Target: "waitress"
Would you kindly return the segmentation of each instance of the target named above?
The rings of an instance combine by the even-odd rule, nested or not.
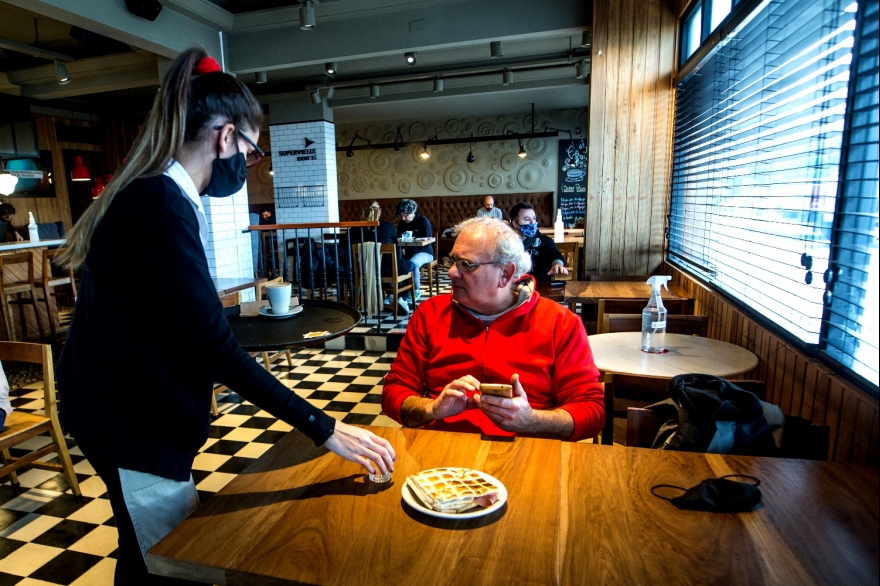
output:
[[[107,487],[119,534],[115,584],[153,584],[145,563],[145,552],[196,509],[199,503],[191,472],[194,457],[208,437],[213,380],[221,382],[248,400],[300,430],[317,444],[374,472],[372,461],[385,473],[392,470],[395,454],[389,443],[367,431],[338,422],[290,391],[240,348],[232,335],[210,276],[204,246],[208,226],[199,196],[226,197],[243,190],[248,162],[256,164],[262,153],[256,145],[262,121],[262,107],[243,83],[223,71],[201,48],[185,50],[171,65],[144,126],[122,168],[72,230],[61,263],[83,273],[73,320],[58,366],[58,384],[63,406],[61,418]]]

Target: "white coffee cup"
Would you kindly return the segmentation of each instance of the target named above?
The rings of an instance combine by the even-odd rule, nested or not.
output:
[[[266,285],[265,289],[270,305],[273,314],[278,315],[285,315],[289,312],[292,290],[291,283],[274,283]]]
[[[404,233],[404,238],[403,236],[404,241],[412,241],[413,239],[413,232],[411,231],[407,231],[405,232]]]

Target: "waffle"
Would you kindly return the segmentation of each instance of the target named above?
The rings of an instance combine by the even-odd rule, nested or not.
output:
[[[460,513],[481,506],[488,506],[497,500],[499,487],[474,470],[463,468],[437,468],[420,472],[407,478],[406,483],[418,500],[427,508],[446,513]]]

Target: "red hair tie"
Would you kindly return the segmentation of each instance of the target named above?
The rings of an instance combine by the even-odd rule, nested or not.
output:
[[[208,56],[208,57],[203,58],[196,63],[193,70],[196,75],[202,75],[208,73],[219,72],[223,71],[220,65],[213,57]]]

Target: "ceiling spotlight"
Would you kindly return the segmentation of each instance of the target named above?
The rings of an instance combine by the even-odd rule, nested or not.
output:
[[[587,64],[584,59],[577,64],[576,69],[576,75],[577,79],[583,79],[587,78],[589,74],[587,70]]]
[[[503,85],[505,86],[509,85],[513,83],[513,71],[509,69],[505,69],[503,73]]]
[[[442,92],[444,89],[444,80],[440,77],[435,77],[433,83],[433,92]]]
[[[329,87],[331,88],[327,88],[326,94],[326,98],[327,100],[332,99],[335,94],[335,88],[333,87]]]
[[[369,145],[371,144],[371,141],[357,134],[351,139],[351,140],[348,146],[349,147],[346,151],[346,157],[350,158],[353,157],[353,151],[352,147],[354,142],[359,139],[365,142]]]
[[[427,143],[423,148],[422,152],[420,153],[420,157],[424,160],[426,160],[430,158],[430,154],[428,150]]]
[[[416,62],[416,52],[406,52],[404,57],[407,64],[411,66],[415,64]]]
[[[334,76],[337,74],[338,70],[337,66],[337,62],[326,62],[325,65],[325,71],[326,75],[330,76]]]
[[[314,89],[311,93],[311,99],[312,103],[317,105],[321,103],[321,96],[318,89]]]
[[[378,98],[380,95],[380,89],[378,85],[376,84],[370,84],[370,98],[373,99]]]
[[[57,82],[60,85],[64,85],[70,82],[71,78],[69,73],[64,63],[58,60],[54,61]]]
[[[398,151],[402,150],[402,146],[403,138],[399,127],[398,126],[395,139],[393,145],[394,151],[398,152]]]
[[[524,158],[528,155],[522,143],[521,139],[518,139],[520,148],[518,153],[517,153],[519,158]]]
[[[263,84],[267,83],[267,75],[266,71],[257,71],[255,75],[255,82],[258,84]]]
[[[589,29],[583,31],[582,34],[581,47],[587,47],[591,46],[591,30]]]
[[[501,57],[504,55],[503,45],[503,41],[495,41],[490,43],[490,54],[492,58]]]
[[[311,0],[306,0],[300,8],[299,12],[301,29],[304,30],[314,30],[316,27],[315,12]]]
[[[346,150],[346,157],[350,158],[353,157],[353,150],[349,148],[350,149]]]

